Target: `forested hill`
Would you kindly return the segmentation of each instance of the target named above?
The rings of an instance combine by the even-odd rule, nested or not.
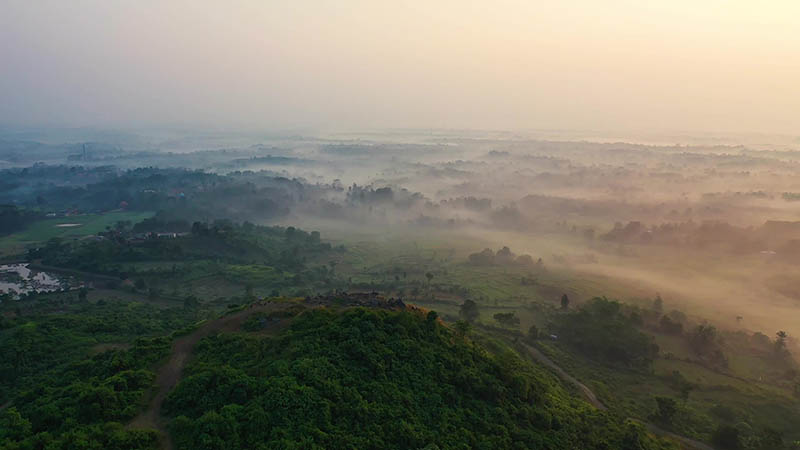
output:
[[[496,342],[486,341],[487,346],[476,344],[470,331],[455,332],[441,323],[434,313],[356,309],[335,312],[317,309],[300,314],[287,330],[272,338],[262,334],[257,320],[244,327],[254,332],[217,334],[200,341],[179,385],[169,395],[163,408],[170,420],[170,434],[177,449],[325,448],[528,449],[642,449],[673,448],[648,437],[639,426],[609,415],[566,393],[551,375],[519,358],[516,353]]]

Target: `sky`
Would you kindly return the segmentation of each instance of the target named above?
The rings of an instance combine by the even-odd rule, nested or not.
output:
[[[245,1],[165,0],[1,0],[0,5],[0,125],[124,127],[179,125],[266,129],[333,128],[582,129],[659,131],[680,130],[800,134],[800,2],[795,0],[745,1],[693,0],[643,1],[389,0]]]

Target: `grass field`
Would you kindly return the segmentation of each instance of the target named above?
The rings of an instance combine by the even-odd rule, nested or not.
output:
[[[524,331],[534,324],[543,330],[546,325],[546,314],[542,314],[542,308],[559,307],[562,294],[567,294],[575,306],[598,295],[630,301],[633,295],[644,295],[647,291],[632,291],[609,278],[585,275],[567,267],[545,264],[545,268],[511,265],[473,265],[468,262],[468,255],[488,247],[497,250],[501,245],[478,236],[466,236],[462,233],[435,231],[425,234],[411,234],[401,231],[386,230],[383,234],[364,235],[360,234],[332,233],[334,242],[346,246],[347,252],[340,257],[336,271],[339,276],[355,283],[376,283],[376,288],[388,294],[401,296],[414,303],[434,310],[452,319],[458,317],[458,306],[467,298],[475,300],[480,306],[480,321],[489,325],[498,325],[493,318],[494,313],[515,311],[521,320],[520,329]],[[546,260],[551,249],[545,241],[540,248],[535,242],[512,250],[521,254],[526,248],[534,259],[541,257]],[[429,272],[434,276],[429,285],[425,275]]]
[[[55,237],[66,238],[78,238],[94,234],[105,230],[106,226],[112,226],[119,221],[130,221],[134,223],[153,216],[153,212],[126,212],[120,211],[100,214],[88,214],[42,220],[34,223],[26,229],[0,238],[0,255],[6,256],[16,254],[23,251],[27,245],[43,242]],[[58,227],[65,224],[77,224],[77,226]]]

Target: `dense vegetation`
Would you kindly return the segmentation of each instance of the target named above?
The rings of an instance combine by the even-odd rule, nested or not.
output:
[[[79,300],[76,295],[54,294],[43,298],[40,305],[34,308],[4,308],[12,318],[0,318],[0,404],[12,399],[20,392],[37,385],[45,386],[52,381],[53,369],[58,370],[89,355],[91,348],[106,343],[124,343],[131,342],[140,337],[167,335],[194,322],[200,313],[197,309],[175,308],[158,308],[148,304],[111,301],[101,301],[95,304]],[[39,304],[39,300],[30,299],[25,301]],[[61,313],[55,314],[54,309]]]
[[[42,218],[41,212],[25,209],[21,209],[11,205],[0,205],[0,236],[8,234],[23,229],[30,224]]]
[[[152,233],[144,236],[127,232],[124,228],[101,233],[101,240],[81,241],[65,241],[57,238],[49,240],[45,246],[31,249],[28,254],[29,259],[39,260],[48,265],[67,267],[93,272],[118,275],[122,272],[122,264],[150,261],[187,261],[212,259],[233,263],[258,263],[268,265],[279,265],[286,269],[302,268],[307,254],[331,250],[330,244],[321,242],[319,232],[307,232],[290,227],[286,228],[258,226],[246,222],[240,225],[227,221],[217,221],[213,223],[196,222],[192,225],[191,232],[185,235],[170,235],[162,238]]]
[[[24,391],[14,398],[13,405],[0,412],[0,448],[9,449],[45,448],[50,449],[117,449],[122,450],[155,448],[157,441],[156,431],[125,429],[122,424],[131,419],[139,410],[141,398],[153,383],[154,375],[148,368],[168,354],[170,340],[165,338],[139,338],[128,350],[110,350],[91,357],[78,358],[64,366],[46,371],[34,381],[29,380]]]
[[[299,295],[299,290],[316,287],[330,286],[334,281],[333,270],[323,261],[311,268],[309,261],[325,258],[344,248],[333,249],[329,243],[322,242],[319,231],[308,232],[292,227],[271,227],[254,225],[248,222],[238,224],[228,221],[215,221],[211,223],[194,222],[187,233],[161,232],[136,233],[126,224],[118,224],[114,228],[101,233],[94,239],[78,240],[50,239],[45,245],[29,249],[27,256],[29,260],[38,261],[45,265],[100,274],[118,279],[104,281],[107,286],[115,288],[125,281],[123,286],[145,292],[154,297],[166,296],[179,297],[195,294],[189,283],[198,279],[214,277],[221,278],[216,286],[258,287],[263,295],[282,288],[290,288]],[[162,222],[161,215],[144,222],[146,227],[175,225],[175,222]]]
[[[37,165],[29,168],[4,170],[0,172],[5,181],[0,186],[0,203],[11,203],[35,207],[54,212],[73,210],[84,212],[113,210],[119,208],[141,211],[164,211],[172,219],[184,219],[189,221],[223,219],[235,220],[276,218],[287,214],[289,210],[303,195],[306,189],[302,183],[268,174],[249,172],[236,172],[226,175],[180,169],[137,168],[125,171],[107,166],[93,168]]]
[[[288,448],[542,448],[556,449],[593,448],[635,449],[658,448],[636,425],[623,423],[565,394],[548,374],[524,362],[508,349],[493,354],[442,326],[434,313],[387,312],[358,309],[337,313],[324,310],[309,311],[296,318],[288,331],[276,338],[242,334],[225,334],[207,338],[200,344],[186,377],[168,397],[164,407],[173,420],[170,428],[176,447],[186,449]]]
[[[553,326],[560,339],[576,348],[585,354],[597,359],[632,366],[647,367],[658,352],[658,348],[651,337],[638,330],[636,319],[623,314],[621,303],[603,298],[594,298],[578,310],[556,316]]]

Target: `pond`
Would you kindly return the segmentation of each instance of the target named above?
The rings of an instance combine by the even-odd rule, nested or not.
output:
[[[15,297],[20,294],[26,294],[33,291],[44,292],[49,292],[64,288],[69,288],[70,284],[68,280],[46,272],[33,270],[28,267],[28,264],[23,263],[21,264],[4,264],[0,265],[0,295],[12,293]]]

